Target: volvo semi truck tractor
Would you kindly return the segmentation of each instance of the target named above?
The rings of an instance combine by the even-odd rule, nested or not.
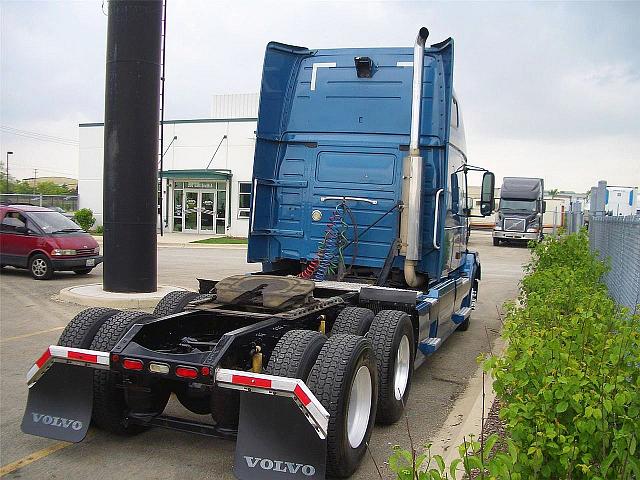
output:
[[[93,307],[78,314],[64,330],[57,345],[47,346],[28,372],[29,395],[21,429],[27,433],[74,442],[83,440],[90,423],[101,429],[124,435],[138,434],[151,427],[163,427],[236,440],[234,473],[239,479],[348,477],[356,470],[365,453],[374,425],[398,422],[409,401],[414,370],[455,332],[467,330],[482,274],[478,254],[467,248],[466,176],[471,169],[483,171],[482,214],[492,214],[494,174],[468,164],[460,104],[453,91],[453,41],[449,39],[426,48],[428,30],[421,27],[413,48],[365,48],[318,50],[275,43],[266,46],[256,138],[248,250],[248,261],[262,263],[262,272],[213,280],[200,279],[198,292],[172,292],[159,303],[153,314]],[[195,421],[163,413],[172,393],[189,412],[209,416],[207,421]]]
[[[512,177],[504,177],[500,193],[500,201],[493,230],[493,245],[498,246],[501,241],[518,241],[541,240],[543,236],[543,215],[546,209],[546,204],[544,200],[544,180],[540,178]]]

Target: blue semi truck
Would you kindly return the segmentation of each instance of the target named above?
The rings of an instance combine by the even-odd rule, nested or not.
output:
[[[262,272],[216,280],[199,279],[199,292],[172,292],[159,303],[153,314],[98,308],[85,309],[68,324],[57,345],[49,346],[28,372],[29,396],[21,429],[27,433],[74,442],[82,441],[90,424],[125,436],[158,426],[236,440],[234,472],[239,479],[348,477],[357,469],[376,424],[396,423],[408,402],[414,370],[456,330],[467,330],[482,273],[478,254],[466,248],[468,221],[467,176],[471,170],[483,171],[481,214],[493,213],[494,174],[468,164],[460,105],[453,91],[453,39],[426,47],[427,28],[420,29],[413,48],[374,48],[315,50],[276,43],[267,45],[262,81],[254,165],[248,260],[262,263]],[[208,422],[165,415],[164,411],[172,393],[189,412],[211,416]]]

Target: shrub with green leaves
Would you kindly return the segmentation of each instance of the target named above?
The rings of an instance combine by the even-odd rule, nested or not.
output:
[[[532,247],[532,260],[522,281],[520,298],[508,306],[503,335],[509,342],[502,356],[490,356],[483,361],[483,368],[494,376],[494,388],[501,402],[500,416],[506,425],[506,439],[492,435],[482,442],[470,436],[468,441],[459,447],[460,459],[448,467],[436,459],[437,469],[424,468],[425,459],[431,459],[430,453],[420,455],[397,448],[388,463],[400,479],[456,479],[456,466],[461,465],[467,478],[494,480],[566,479],[579,480],[640,480],[640,317],[618,307],[609,296],[601,278],[608,268],[590,251],[586,232],[576,234],[550,237]]]
[[[508,433],[519,453],[515,469],[524,478],[621,479],[640,478],[640,457],[638,453],[640,434],[640,318],[618,308],[600,280],[607,268],[589,249],[587,234],[583,233],[551,237],[532,248],[532,260],[522,284],[522,292],[518,302],[509,306],[503,335],[509,342],[503,356],[488,358],[484,366],[495,378],[494,387],[502,403],[500,416],[505,421]]]
[[[89,231],[94,224],[96,220],[93,216],[92,210],[87,208],[83,208],[75,212],[73,217],[75,222],[85,231]]]

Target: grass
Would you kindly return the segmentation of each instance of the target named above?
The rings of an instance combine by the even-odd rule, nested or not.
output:
[[[231,237],[213,237],[211,238],[203,239],[190,242],[190,243],[211,244],[247,244],[247,238]]]

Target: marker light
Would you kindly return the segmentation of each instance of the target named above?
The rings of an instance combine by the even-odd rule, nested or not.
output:
[[[123,367],[128,370],[134,370],[139,371],[143,369],[143,363],[141,360],[131,359],[124,359],[122,363]]]
[[[198,372],[197,368],[180,366],[176,368],[175,373],[178,377],[187,378],[195,378],[198,376]]]
[[[166,364],[153,362],[149,364],[149,370],[154,373],[166,374],[169,373],[170,369],[168,365]]]

